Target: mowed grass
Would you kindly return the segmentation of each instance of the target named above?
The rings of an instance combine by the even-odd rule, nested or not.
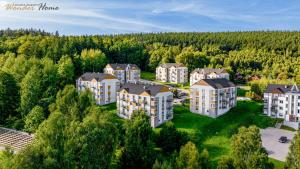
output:
[[[237,92],[237,96],[241,97],[245,97],[246,93],[246,92],[250,91],[250,86],[240,86],[239,88],[238,86]]]
[[[174,106],[174,117],[172,121],[178,129],[187,132],[190,136],[191,140],[201,149],[208,149],[210,156],[214,168],[216,167],[218,159],[225,155],[229,155],[231,150],[230,143],[231,136],[237,132],[239,127],[244,126],[256,125],[260,128],[264,128],[274,126],[277,120],[266,116],[262,114],[262,104],[252,101],[238,101],[237,106],[229,111],[228,113],[215,119],[206,116],[195,114],[190,112],[188,106]]]
[[[282,125],[281,128],[282,129],[294,132],[295,131],[297,131],[293,128],[288,126]]]
[[[155,73],[150,72],[146,72],[142,71],[141,74],[141,79],[143,79],[153,81],[157,78],[156,77]]]
[[[164,82],[156,80],[156,75],[155,73],[142,71],[141,74],[141,79],[143,79],[153,81],[163,85],[168,85],[182,89],[189,89],[190,85],[189,87],[189,83],[182,84],[178,84],[166,82]]]
[[[274,169],[283,169],[284,167],[284,162],[276,160],[276,159],[269,158],[269,159],[274,165]]]
[[[207,149],[209,153],[211,162],[213,168],[216,168],[218,160],[223,156],[229,155],[231,151],[231,136],[237,132],[239,127],[244,126],[256,125],[261,128],[271,127],[274,126],[277,120],[268,117],[262,114],[262,104],[252,101],[238,101],[237,106],[230,111],[224,115],[217,118],[216,119],[205,116],[192,113],[189,110],[189,104],[187,103],[183,106],[174,106],[174,117],[172,121],[179,130],[184,131],[188,133],[192,141],[197,145],[199,149]],[[124,124],[125,120],[120,118],[116,115],[116,103],[106,105],[98,107],[107,111],[110,117],[112,122],[121,126]],[[274,163],[276,169],[282,169],[284,164],[283,162],[270,158],[270,161]],[[157,133],[160,131],[161,126],[153,131]]]

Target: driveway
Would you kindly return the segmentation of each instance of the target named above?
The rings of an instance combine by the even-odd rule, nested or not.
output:
[[[297,132],[293,132],[281,129],[273,128],[267,128],[265,129],[261,129],[261,133],[262,143],[263,146],[267,151],[269,155],[269,157],[282,161],[286,161],[285,160],[288,154],[289,148],[291,141],[296,133]],[[277,140],[282,136],[286,136],[288,139],[288,143],[281,143]]]

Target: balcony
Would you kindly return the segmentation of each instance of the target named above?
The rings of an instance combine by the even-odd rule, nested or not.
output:
[[[168,98],[167,101],[168,102],[173,102],[173,99],[172,98]]]
[[[134,102],[129,103],[134,106],[138,106],[138,104]]]
[[[150,110],[152,112],[157,112],[157,107],[151,107]]]
[[[220,107],[223,109],[227,108],[227,106],[223,105]]]
[[[273,104],[272,102],[271,107],[277,108],[279,106],[277,104]]]
[[[225,104],[229,103],[229,100],[222,99],[221,102],[221,104]]]
[[[157,101],[151,101],[150,106],[155,106],[159,103]]]

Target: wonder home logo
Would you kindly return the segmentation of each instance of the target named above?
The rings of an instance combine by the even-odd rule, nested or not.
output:
[[[50,4],[44,3],[14,3],[4,2],[2,1],[0,5],[2,5],[0,6],[5,8],[3,9],[14,11],[56,11],[60,9],[58,6],[48,5]]]

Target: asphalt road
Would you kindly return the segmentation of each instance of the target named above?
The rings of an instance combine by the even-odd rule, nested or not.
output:
[[[296,133],[297,132],[293,132],[281,129],[273,128],[267,128],[265,129],[261,129],[261,133],[262,143],[263,147],[265,147],[269,155],[269,157],[282,161],[286,161],[285,160],[288,154],[289,148],[291,141]],[[285,136],[288,138],[288,142],[286,143],[281,143],[278,141],[281,136]]]

